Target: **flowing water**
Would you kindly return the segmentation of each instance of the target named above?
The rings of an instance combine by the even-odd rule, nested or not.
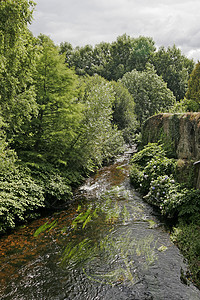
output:
[[[1,259],[0,270],[0,299],[21,299],[26,300],[36,299],[59,300],[63,299],[76,300],[138,299],[173,300],[195,300],[200,299],[200,291],[187,282],[184,275],[187,269],[183,258],[178,249],[172,242],[158,213],[154,211],[152,207],[145,203],[130,184],[128,174],[128,161],[131,155],[127,152],[123,158],[117,160],[113,165],[105,167],[98,171],[96,175],[88,179],[78,190],[75,194],[73,203],[69,209],[35,221],[28,225],[17,229],[14,233],[0,239],[0,255]]]

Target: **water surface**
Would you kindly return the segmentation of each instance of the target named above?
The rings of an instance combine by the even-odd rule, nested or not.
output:
[[[145,203],[137,192],[130,185],[128,174],[128,161],[131,156],[127,152],[123,157],[117,160],[113,165],[105,167],[98,171],[96,175],[87,179],[85,183],[77,190],[74,196],[74,202],[69,209],[35,221],[29,225],[18,229],[13,234],[3,237],[0,242],[0,248],[1,262],[0,267],[1,299],[21,299],[25,300],[38,299],[67,299],[72,300],[125,299],[186,300],[195,300],[200,299],[200,291],[184,278],[187,270],[184,260],[178,249],[172,242],[158,213],[154,211],[152,207]]]

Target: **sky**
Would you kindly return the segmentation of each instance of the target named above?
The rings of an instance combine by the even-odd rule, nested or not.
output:
[[[99,43],[104,42],[112,42],[125,33],[134,38],[141,36],[152,37],[157,47],[163,46],[166,47],[175,45],[180,48],[183,54],[190,58],[192,58],[196,61],[200,60],[200,0],[104,0],[33,0],[37,3],[33,16],[34,17],[30,29],[36,37],[40,33],[48,35],[58,45],[62,42],[67,42],[71,43],[73,47],[78,46],[84,46],[88,44],[94,46]]]

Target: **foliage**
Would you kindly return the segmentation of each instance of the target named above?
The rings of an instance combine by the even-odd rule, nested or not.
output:
[[[198,103],[194,100],[190,100],[186,98],[183,99],[179,101],[176,101],[174,105],[167,111],[170,113],[180,113],[191,112],[195,112],[199,111],[199,103]]]
[[[97,45],[93,48],[90,44],[82,47],[77,47],[73,48],[69,43],[65,42],[60,44],[60,52],[65,53],[66,57],[66,62],[70,67],[74,67],[78,75],[92,75],[97,74],[103,77],[108,80],[117,80],[122,77],[125,73],[134,69],[143,70],[147,61],[149,60],[152,54],[155,50],[154,41],[149,37],[145,37],[141,36],[137,38],[132,38],[125,34],[118,37],[117,40],[111,43],[107,43],[103,42]]]
[[[82,80],[83,87],[83,94],[80,101],[84,106],[83,118],[81,122],[79,122],[79,127],[77,133],[69,149],[68,156],[71,162],[71,166],[75,166],[78,168],[82,167],[86,170],[93,170],[96,166],[101,165],[103,161],[109,160],[119,152],[123,144],[123,139],[120,133],[115,126],[112,125],[112,115],[113,113],[112,108],[114,100],[114,94],[112,85],[100,76],[97,75],[92,77],[87,77]]]
[[[168,89],[166,83],[162,79],[162,78],[158,76],[152,66],[148,65],[146,70],[141,72],[134,70],[125,74],[121,81],[133,96],[135,104],[135,112],[140,123],[141,124],[147,118],[153,115],[159,111],[166,111],[169,107],[173,105],[175,101],[175,97],[174,97],[172,92]]]
[[[180,199],[182,195],[179,191],[179,184],[175,183],[175,181],[172,176],[162,175],[151,181],[149,190],[148,194],[144,197],[148,202],[159,207],[162,213],[163,214],[168,216],[169,217],[173,217],[174,215],[177,211],[180,204]]]
[[[35,101],[35,91],[33,83],[32,73],[35,68],[36,49],[34,45],[34,39],[27,27],[27,24],[31,22],[33,9],[34,5],[32,1],[21,0],[19,1],[10,0],[8,1],[1,1],[0,10],[0,79],[1,83],[0,87],[1,109],[3,118],[7,123],[7,132],[10,138],[12,134],[22,130],[22,126],[25,121],[30,120],[32,116],[37,114],[37,105]]]
[[[37,215],[42,207],[53,208],[59,208],[68,202],[72,195],[72,188],[80,182],[84,176],[111,159],[123,149],[124,140],[131,143],[137,126],[136,115],[140,123],[147,117],[153,114],[158,110],[168,109],[174,102],[174,98],[163,81],[147,63],[152,56],[158,72],[158,55],[154,56],[155,49],[154,42],[151,38],[144,37],[132,38],[126,35],[118,37],[116,41],[111,43],[102,43],[93,47],[89,45],[73,48],[71,44],[66,42],[57,47],[50,38],[41,34],[38,38],[34,38],[28,28],[35,4],[30,0],[8,1],[1,1],[0,10],[0,130],[0,232],[4,232],[8,228],[12,228],[17,224]],[[151,182],[158,176],[162,176],[162,171],[166,174],[173,173],[173,163],[166,158],[162,149],[159,147],[152,152],[147,148],[139,158],[139,153],[132,170],[132,181],[137,181],[138,186],[146,191]],[[193,190],[190,194],[183,190],[183,200],[178,208],[180,216],[190,217],[192,213],[198,211],[197,196]],[[74,222],[74,226],[82,225],[84,228],[102,212],[100,206],[80,214]],[[183,80],[183,87],[185,87],[185,79],[191,67],[191,62],[186,60],[174,50],[178,61],[176,66],[181,65],[177,76]],[[128,214],[124,206],[124,210],[115,205],[109,211],[105,217],[106,222],[113,222],[121,215],[126,219]],[[108,82],[107,80],[117,80],[123,76],[122,82]],[[52,226],[47,224],[39,230],[47,230]],[[174,68],[170,68],[170,79],[174,73]],[[190,202],[190,210],[185,210]],[[177,84],[175,93],[179,93]],[[162,211],[167,211],[166,206]]]
[[[165,153],[161,146],[156,144],[148,144],[144,149],[134,155],[131,162],[132,164],[130,174],[132,183],[145,195],[144,198],[150,203],[160,208],[161,212],[169,217],[178,216],[186,220],[193,220],[200,211],[200,194],[198,190],[183,188],[181,184],[177,182],[176,169],[177,171],[175,160],[165,157]]]
[[[131,143],[135,133],[137,126],[137,124],[135,112],[135,105],[134,100],[132,96],[124,86],[119,82],[114,82],[113,80],[112,84],[114,92],[115,98],[113,105],[113,120],[114,124],[116,124],[119,130],[122,130],[123,136],[126,142],[127,142]]]
[[[31,218],[37,215],[37,209],[44,206],[44,195],[42,187],[35,182],[29,175],[22,170],[17,170],[16,172],[0,176],[0,232],[3,232],[9,228],[13,228],[17,222],[21,222]]]
[[[38,115],[27,125],[26,132],[26,136],[21,136],[18,139],[18,150],[31,150],[47,156],[47,160],[55,161],[59,160],[68,161],[64,150],[69,146],[75,135],[76,130],[82,117],[81,113],[82,107],[77,102],[75,97],[76,85],[76,78],[73,71],[69,70],[64,63],[64,57],[59,55],[58,49],[48,37],[41,35],[38,39],[38,43],[41,53],[38,58],[37,65],[37,69],[34,75],[36,90],[36,98],[38,106]]]
[[[173,228],[173,231],[171,235],[173,242],[177,243],[178,246],[181,250],[184,256],[187,260],[189,264],[190,270],[187,275],[189,279],[194,281],[198,288],[200,288],[200,259],[199,255],[200,251],[200,241],[199,237],[200,233],[200,229],[199,216],[195,223],[191,222],[190,224],[182,222],[177,226]]]
[[[188,89],[186,94],[186,98],[190,100],[195,101],[198,105],[198,110],[199,112],[200,95],[200,62],[198,62],[195,66],[195,67],[190,76],[188,83]]]
[[[149,143],[148,145],[144,146],[144,148],[140,151],[134,154],[134,155],[131,161],[132,164],[137,164],[143,167],[145,167],[148,162],[153,158],[157,157],[161,158],[165,156],[165,152],[162,147],[162,146],[156,143]]]
[[[151,60],[151,62],[155,67],[156,71],[159,76],[162,76],[163,80],[167,83],[167,87],[171,90],[178,101],[184,98],[187,88],[187,84],[189,76],[193,69],[194,65],[193,60],[189,59],[180,52],[182,51],[175,46],[165,49],[162,45],[158,51],[153,53]]]
[[[8,143],[6,141],[6,137],[3,133],[2,136],[0,138],[0,174],[5,174],[10,172],[15,169],[15,163],[17,159],[17,156],[14,150],[13,150],[8,147]]]
[[[154,41],[150,38],[141,36],[137,38],[132,38],[125,34],[118,37],[116,42],[112,42],[110,51],[112,59],[109,65],[111,72],[111,78],[107,78],[110,80],[117,80],[123,77],[124,74],[133,70],[134,69],[141,71],[145,70],[145,66],[151,55],[155,50]]]

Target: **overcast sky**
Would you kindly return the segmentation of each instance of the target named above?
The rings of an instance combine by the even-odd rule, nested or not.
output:
[[[158,47],[162,45],[166,47],[175,45],[181,49],[185,55],[196,60],[200,60],[200,0],[34,0],[37,4],[34,14],[34,19],[30,28],[35,36],[41,33],[48,35],[57,45],[65,41],[69,42],[74,46],[83,46],[87,44],[94,45],[103,41],[108,42],[115,41],[118,36],[125,33],[132,37],[145,36],[152,37]]]

